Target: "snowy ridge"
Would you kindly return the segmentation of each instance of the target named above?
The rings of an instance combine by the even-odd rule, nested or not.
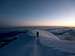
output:
[[[62,40],[58,38],[58,37],[51,33],[43,30],[32,30],[32,35],[36,36],[34,35],[37,35],[34,33],[39,32],[39,37],[40,43],[49,47],[52,47],[50,46],[55,47],[55,49],[58,49],[63,51],[75,53],[75,41]]]
[[[16,40],[11,42],[11,43],[6,46],[2,48],[0,48],[0,56],[37,56],[35,55],[40,56],[44,56],[40,54],[45,54],[41,51],[49,52],[50,53],[47,53],[46,56],[50,56],[48,55],[47,54],[51,54],[48,50],[50,50],[52,52],[51,48],[50,48],[46,50],[41,48],[44,48],[42,47],[44,46],[49,47],[53,47],[54,49],[53,50],[57,49],[61,52],[63,52],[74,53],[75,55],[75,41],[64,40],[60,39],[55,35],[49,32],[44,30],[34,29],[27,32],[28,33],[23,33],[16,36],[14,36],[18,38]],[[35,40],[36,36],[36,32],[39,32],[39,37],[36,39]],[[37,45],[37,40],[39,40],[39,42],[40,44],[38,44]],[[39,48],[39,46],[41,43],[41,45]],[[41,49],[43,50],[40,51],[40,49]]]
[[[39,32],[39,37],[46,37],[51,39],[55,39],[53,40],[57,39],[55,40],[60,40],[58,37],[53,34],[43,30],[41,30],[35,29],[37,30],[32,30],[30,34],[32,36],[36,36],[36,32]],[[52,38],[52,37],[53,37],[54,38]]]

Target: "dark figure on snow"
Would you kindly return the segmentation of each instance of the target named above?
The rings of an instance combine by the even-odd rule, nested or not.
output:
[[[36,36],[39,37],[39,32],[36,32]]]

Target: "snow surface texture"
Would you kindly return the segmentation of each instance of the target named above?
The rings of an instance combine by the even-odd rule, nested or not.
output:
[[[49,47],[55,47],[55,49],[58,49],[62,51],[70,52],[75,53],[75,41],[63,40],[59,39],[58,37],[51,33],[47,31],[41,30],[32,30],[30,35],[36,36],[36,32],[39,32],[39,37],[40,43]]]
[[[2,48],[0,48],[0,56],[37,56],[35,55],[40,56],[53,56],[51,55],[47,55],[47,54],[51,54],[52,50],[50,49],[46,49],[50,51],[49,52],[45,55],[39,55],[38,53],[42,54],[40,53],[44,54],[46,53],[44,53],[41,51],[39,50],[43,47],[38,47],[38,45],[36,43],[37,39],[33,39],[35,35],[35,38],[38,38],[36,36],[36,32],[39,32],[39,38],[38,36],[39,41],[42,46],[53,47],[54,49],[58,49],[58,50],[72,53],[75,53],[75,42],[74,41],[62,40],[58,38],[58,37],[51,33],[47,31],[42,30],[38,30],[37,29],[33,30],[30,30],[27,34],[23,33],[16,36],[14,37],[18,37],[16,38],[18,39],[12,42],[6,46]],[[52,54],[55,56],[57,55],[55,55],[54,54],[54,53]],[[45,51],[44,49],[43,51]],[[59,56],[61,56],[60,54]]]

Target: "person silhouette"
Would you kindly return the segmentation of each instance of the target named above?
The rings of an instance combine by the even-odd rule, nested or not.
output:
[[[39,37],[39,32],[36,32],[36,36]]]

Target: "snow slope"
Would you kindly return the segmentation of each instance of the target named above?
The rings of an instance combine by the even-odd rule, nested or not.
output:
[[[58,37],[51,33],[47,31],[41,30],[32,30],[32,35],[36,36],[34,35],[37,35],[34,33],[39,32],[39,34],[40,38],[39,36],[40,43],[49,47],[55,47],[53,48],[58,49],[62,51],[70,52],[75,53],[75,41],[63,40],[59,39]]]
[[[53,47],[55,49],[59,49],[57,50],[68,52],[75,53],[75,41],[62,40],[58,38],[58,37],[51,33],[47,31],[35,29],[36,30],[32,30],[27,33],[27,35],[25,34],[20,34],[14,37],[18,37],[18,39],[14,41],[5,47],[4,48],[0,48],[0,56],[31,56],[36,55],[32,53],[34,53],[34,51],[37,51],[36,46],[39,50],[40,51],[40,48],[37,47],[38,45],[37,46],[35,42],[38,40],[33,38],[35,37],[36,39],[36,32],[39,32],[39,36],[38,39],[41,45],[43,45],[49,47]],[[41,53],[42,52],[40,52],[40,53]],[[39,56],[39,55],[38,54],[38,56]],[[34,50],[34,49],[35,49],[35,50]]]

